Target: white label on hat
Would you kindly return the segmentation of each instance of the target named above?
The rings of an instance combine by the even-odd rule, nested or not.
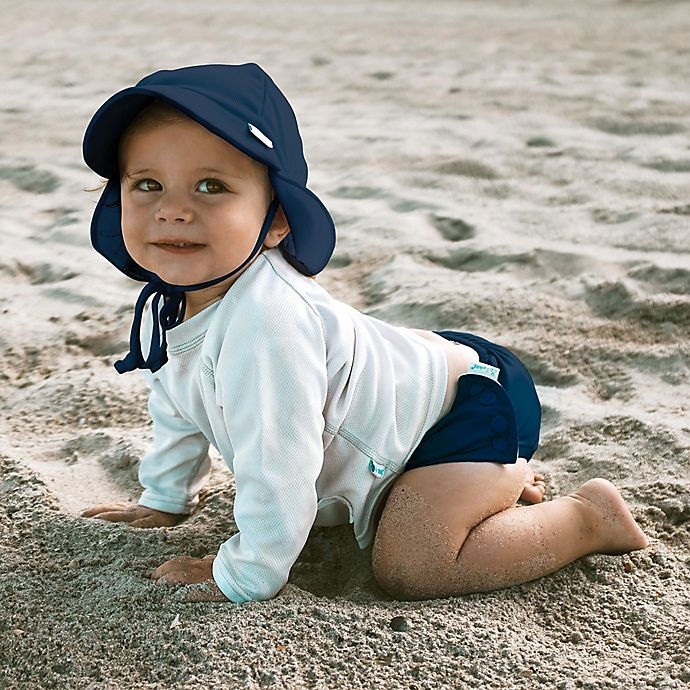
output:
[[[248,122],[248,126],[251,133],[264,144],[270,148],[273,148],[273,142],[262,132],[254,125]]]
[[[500,372],[500,369],[484,363],[478,362],[474,362],[469,365],[468,373],[477,374],[490,378],[497,382],[498,376]]]

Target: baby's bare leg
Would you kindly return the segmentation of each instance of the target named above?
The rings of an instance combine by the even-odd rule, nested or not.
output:
[[[457,585],[467,592],[488,591],[535,579],[555,571],[583,556],[592,553],[621,554],[648,546],[648,540],[637,524],[615,486],[604,479],[593,479],[583,485],[573,494],[537,505],[511,508],[484,521],[469,534],[458,555]]]
[[[521,482],[514,490],[514,501],[508,505],[505,481],[510,475],[493,463],[456,463],[412,470],[402,475],[391,492],[379,525],[373,555],[374,571],[382,587],[394,596],[406,599],[444,597],[479,591],[489,591],[532,580],[552,572],[589,553],[622,553],[647,546],[648,540],[633,518],[613,484],[601,479],[591,480],[569,496],[536,505],[515,507],[515,501],[523,485],[517,465],[510,478]]]
[[[372,563],[375,575],[381,586],[394,596],[406,599],[417,599],[450,596],[456,593],[452,577],[458,553],[470,532],[479,523],[493,515],[514,506],[524,487],[528,474],[527,462],[523,458],[514,464],[476,462],[451,463],[414,469],[404,473],[395,483],[387,499],[378,527],[372,554]]]

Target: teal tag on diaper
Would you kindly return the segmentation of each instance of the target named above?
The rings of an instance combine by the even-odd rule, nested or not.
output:
[[[369,463],[369,470],[375,477],[380,478],[384,477],[385,471],[385,466],[377,462],[370,458]]]
[[[476,374],[484,376],[490,378],[495,381],[498,381],[498,377],[500,372],[499,368],[484,363],[478,362],[473,362],[468,369],[468,373]]]

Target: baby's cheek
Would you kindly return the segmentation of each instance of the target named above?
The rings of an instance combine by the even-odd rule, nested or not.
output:
[[[129,254],[135,261],[141,265],[145,262],[146,245],[143,239],[143,234],[135,227],[130,223],[126,223],[123,219],[122,228],[122,235],[125,246]]]

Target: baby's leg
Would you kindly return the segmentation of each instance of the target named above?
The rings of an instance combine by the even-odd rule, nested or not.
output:
[[[515,503],[524,487],[528,470],[524,459],[513,465],[501,465],[493,463],[452,463],[414,469],[401,475],[389,495],[379,525],[373,551],[373,568],[378,581],[391,595],[405,600],[453,596],[471,592],[494,590],[528,581],[550,573],[589,553],[621,553],[646,547],[648,540],[633,518],[616,488],[604,479],[590,480],[571,495],[535,505],[515,507]]]

